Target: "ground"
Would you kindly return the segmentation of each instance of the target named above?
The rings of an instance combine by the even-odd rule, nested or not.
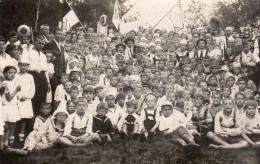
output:
[[[119,139],[111,143],[104,146],[101,146],[95,143],[94,146],[89,145],[84,147],[64,147],[59,145],[51,149],[35,152],[32,153],[26,156],[19,156],[12,154],[5,155],[1,154],[0,164],[10,164],[14,163],[25,164],[70,164],[75,163],[79,164],[84,163],[113,164],[122,163],[133,164],[131,163],[139,164],[144,163],[148,164],[152,163],[157,164],[186,163],[197,163],[201,164],[208,163],[223,163],[227,164],[231,163],[242,164],[256,164],[260,163],[260,150],[258,150],[251,148],[240,150],[217,150],[205,148],[202,148],[200,154],[194,157],[187,157],[184,152],[183,149],[167,140],[166,139],[161,138],[155,142],[151,143],[136,141],[132,140],[128,141],[123,141]]]

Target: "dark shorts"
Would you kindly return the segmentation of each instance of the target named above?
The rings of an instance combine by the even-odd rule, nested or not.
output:
[[[232,136],[224,137],[220,135],[216,135],[224,141],[230,144],[232,144],[237,143],[241,141],[246,141],[244,139],[239,136]]]
[[[247,134],[248,137],[254,142],[259,142],[260,140],[260,135],[253,134],[249,135]]]
[[[172,139],[170,140],[175,140],[179,138],[183,138],[181,137],[186,134],[189,135],[189,132],[182,126],[178,128],[171,133],[166,136],[166,137]]]

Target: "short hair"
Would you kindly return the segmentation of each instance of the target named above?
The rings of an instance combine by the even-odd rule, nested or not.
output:
[[[40,105],[40,109],[41,109],[46,106],[49,106],[47,107],[51,108],[51,104],[49,103],[43,103]]]
[[[70,91],[75,90],[79,91],[79,88],[76,86],[72,86],[70,89]]]
[[[87,104],[88,103],[86,99],[83,97],[78,97],[80,98],[77,98],[75,103],[76,103],[77,106],[80,102],[83,102]]]
[[[126,106],[127,108],[132,107],[135,109],[138,109],[138,102],[134,100],[131,100],[126,102]]]
[[[12,44],[8,44],[6,47],[5,52],[10,55],[10,52],[17,47],[16,45],[11,43]]]
[[[236,96],[242,95],[245,100],[245,98],[247,96],[244,96],[246,95],[241,92],[238,92],[235,96],[236,99],[238,97]]]
[[[179,98],[180,97],[184,98],[184,91],[182,90],[180,90],[176,92],[175,97],[175,98]]]

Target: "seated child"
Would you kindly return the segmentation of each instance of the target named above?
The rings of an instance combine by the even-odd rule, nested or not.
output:
[[[131,138],[136,139],[138,138],[141,131],[143,129],[141,119],[140,121],[140,117],[134,112],[137,110],[138,104],[136,101],[132,100],[126,102],[127,112],[127,114],[122,117],[121,118],[119,121],[117,126],[120,134],[121,138],[126,139],[124,138],[133,137]]]
[[[239,114],[237,114],[234,108],[234,100],[231,98],[227,98],[223,100],[223,110],[217,113],[215,119],[215,123],[214,132],[208,132],[207,137],[215,143],[218,143],[216,144],[211,144],[208,146],[214,148],[233,149],[237,149],[245,147],[249,146],[248,145],[247,141],[246,141],[240,137],[241,133],[241,121],[239,117]]]
[[[113,134],[113,128],[112,124],[110,120],[106,115],[108,111],[108,108],[106,103],[99,103],[97,106],[97,116],[96,114],[93,118],[93,124],[92,128],[94,133],[98,133],[103,141],[107,140],[110,141]]]
[[[155,95],[153,94],[149,94],[145,97],[144,101],[146,104],[146,108],[144,108],[141,112],[140,118],[142,122],[144,127],[140,136],[142,140],[143,140],[149,137],[151,139],[153,139],[156,133],[157,134],[158,134],[157,127],[158,129],[159,122],[158,122],[160,114],[159,115],[159,110],[157,110],[156,105],[156,101],[157,99]]]
[[[161,109],[162,109],[163,115],[159,117],[159,125],[158,127],[160,132],[163,136],[170,137],[171,141],[181,145],[182,147],[190,149],[194,149],[198,150],[199,148],[199,146],[194,141],[192,136],[185,127],[186,125],[184,124],[185,120],[185,115],[177,110],[173,109],[171,102],[167,101],[166,101],[162,104]]]
[[[70,115],[65,125],[65,127],[63,137],[60,138],[60,142],[65,145],[70,146],[83,146],[93,141],[97,141],[101,142],[101,140],[98,134],[92,132],[93,116],[86,112],[87,106],[87,101],[85,98],[81,97],[77,99],[76,104],[76,108],[77,108],[76,112]]]
[[[29,134],[26,139],[24,145],[23,149],[21,150],[14,149],[13,152],[25,155],[28,153],[32,152],[32,150],[40,150],[49,148],[53,146],[59,141],[59,137],[63,135],[65,124],[64,125],[65,120],[68,116],[68,112],[63,108],[65,107],[60,106],[54,113],[52,117],[48,117],[48,118],[44,124],[42,124],[40,128],[36,129]],[[50,112],[50,109],[46,108],[45,110]]]
[[[242,136],[249,144],[255,147],[260,147],[260,117],[257,108],[257,102],[254,100],[247,100],[245,104],[245,108],[246,112],[241,115],[241,120]]]

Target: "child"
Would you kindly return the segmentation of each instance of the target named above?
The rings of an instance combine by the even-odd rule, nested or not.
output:
[[[74,101],[70,100],[68,101],[67,101],[66,105],[68,113],[69,113],[69,115],[73,114],[76,110],[76,105]]]
[[[132,100],[126,102],[127,112],[127,114],[122,117],[121,118],[119,121],[117,126],[121,137],[122,138],[124,139],[128,137],[133,137],[131,138],[136,139],[140,136],[139,135],[143,128],[142,125],[142,123],[139,116],[135,113],[136,108],[137,110],[138,104],[136,101]]]
[[[31,100],[34,96],[35,92],[35,86],[33,76],[27,73],[27,72],[29,65],[29,60],[21,57],[21,59],[18,64],[20,71],[16,76],[14,80],[14,81],[16,84],[17,85],[21,85],[21,91],[17,94],[18,98],[18,107],[21,120],[21,130],[19,135],[19,139],[20,141],[24,141],[24,134],[26,123],[27,120],[32,118],[33,116],[33,111],[32,102]]]
[[[90,142],[98,140],[99,141],[101,141],[99,136],[97,133],[93,133],[92,130],[93,119],[92,115],[88,114],[86,111],[87,105],[87,101],[85,98],[81,97],[77,99],[76,104],[77,109],[75,113],[74,113],[69,116],[65,126],[63,137],[60,138],[60,142],[65,145],[70,146],[83,146]]]
[[[86,107],[86,111],[90,114],[94,116],[95,114],[96,116],[96,110],[95,110],[97,105],[94,101],[94,92],[95,94],[94,88],[93,88],[89,86],[85,86],[83,90],[83,92],[82,96],[87,100],[88,104],[87,109]]]
[[[48,118],[44,124],[39,128],[30,133],[26,139],[24,145],[23,149],[24,150],[17,152],[25,155],[28,153],[32,152],[32,150],[40,150],[50,148],[54,146],[59,140],[59,138],[63,135],[65,123],[65,119],[69,116],[68,112],[64,109],[65,108],[60,106],[54,113],[52,117],[48,117]]]
[[[245,95],[242,93],[240,92],[236,94],[235,97],[235,108],[236,112],[241,116],[244,112],[245,114]]]
[[[185,117],[182,113],[178,111],[173,109],[173,107],[171,103],[167,101],[166,101],[162,104],[161,108],[163,115],[159,117],[159,127],[158,125],[159,130],[162,135],[162,136],[166,136],[170,137],[171,141],[172,141],[181,145],[182,147],[190,149],[199,150],[199,146],[196,144],[191,135],[184,127],[187,126],[183,123],[185,122]]]
[[[156,134],[158,134],[157,129],[159,124],[158,119],[159,121],[159,110],[157,110],[156,105],[156,99],[157,101],[156,95],[152,94],[148,94],[144,100],[146,106],[141,112],[140,118],[143,124],[144,128],[142,131],[141,138],[142,139],[148,138],[153,139]]]
[[[50,81],[52,79],[54,72],[55,74],[54,69],[54,64],[53,66],[52,61],[53,55],[51,51],[46,51],[45,53],[47,60],[47,66],[48,64],[47,73],[46,71],[48,78],[49,76]],[[47,98],[46,102],[51,103],[52,101],[52,94],[51,89],[47,94],[46,100]]]
[[[222,89],[222,91],[223,99],[227,98],[231,96],[231,88],[227,86],[224,86]]]
[[[55,91],[54,95],[54,99],[56,103],[62,100],[62,98],[64,95],[65,91],[64,86],[65,88],[65,84],[68,80],[69,82],[69,75],[64,73],[62,74],[61,75],[61,80],[60,78],[61,83],[62,84],[58,85]],[[56,108],[58,106],[57,104]]]
[[[2,99],[0,97],[0,150],[1,152],[4,148],[4,140],[3,142],[4,138],[4,125],[5,125],[3,117],[2,103]],[[4,81],[4,77],[0,76],[0,91],[2,91],[2,82]]]
[[[35,130],[41,128],[39,127],[43,127],[42,126],[51,115],[51,104],[47,103],[42,103],[40,107],[40,113],[35,119],[33,129]]]
[[[239,116],[236,112],[234,108],[234,102],[232,98],[227,98],[223,100],[223,110],[216,114],[215,121],[215,125],[214,132],[208,132],[207,137],[214,142],[218,144],[211,144],[208,146],[214,148],[233,149],[237,149],[245,147],[249,146],[248,145],[247,141],[246,141],[241,138],[240,139],[241,131],[241,122],[239,118]]]
[[[99,134],[102,140],[103,141],[107,140],[110,141],[112,136],[113,136],[114,132],[113,133],[113,128],[112,124],[110,120],[106,115],[108,111],[108,108],[106,103],[99,103],[97,106],[97,116],[96,114],[93,118],[93,132]]]
[[[4,89],[5,91],[3,95],[2,94],[3,112],[3,116],[6,128],[4,134],[4,143],[5,149],[9,149],[8,145],[13,143],[15,138],[13,137],[16,124],[16,122],[20,120],[20,117],[17,103],[17,94],[20,90],[21,92],[21,85],[16,86],[13,80],[17,71],[15,67],[13,66],[6,66],[3,71],[3,75],[4,74],[6,80],[3,83]],[[9,144],[8,142],[9,139]]]

